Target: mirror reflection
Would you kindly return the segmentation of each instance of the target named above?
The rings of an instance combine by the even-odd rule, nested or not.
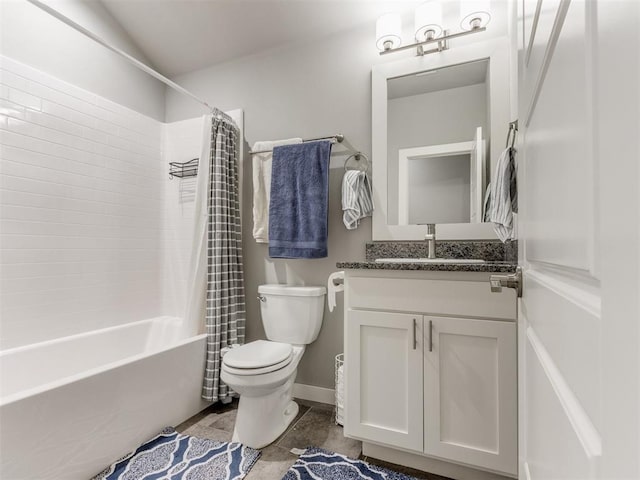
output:
[[[489,136],[489,59],[476,61],[420,72],[387,80],[387,137],[388,225],[406,225],[436,223],[482,223],[484,216],[484,196],[489,176],[486,147]]]

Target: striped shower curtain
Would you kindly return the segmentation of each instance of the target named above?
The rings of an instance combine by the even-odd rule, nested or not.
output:
[[[222,112],[216,110],[212,116],[207,226],[207,283],[205,324],[207,336],[206,368],[203,384],[202,397],[209,402],[224,399],[234,393],[220,380],[221,348],[231,345],[244,343],[245,327],[245,303],[241,233],[238,163],[238,142],[239,130],[231,118]]]

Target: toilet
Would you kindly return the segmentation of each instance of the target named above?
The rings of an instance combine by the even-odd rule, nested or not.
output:
[[[222,357],[221,380],[240,395],[236,421],[232,440],[254,448],[261,448],[271,443],[286,430],[298,412],[298,406],[291,398],[298,365],[307,345],[316,340],[322,324],[326,288],[318,286],[297,286],[272,284],[259,286],[258,291],[263,325],[268,340],[258,340],[226,351]]]

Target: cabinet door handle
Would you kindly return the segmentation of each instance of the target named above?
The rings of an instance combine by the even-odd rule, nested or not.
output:
[[[433,321],[431,320],[429,320],[429,352],[432,352],[433,350],[433,340],[432,342],[433,336]]]
[[[417,322],[416,318],[413,318],[413,349],[416,350],[417,346]]]

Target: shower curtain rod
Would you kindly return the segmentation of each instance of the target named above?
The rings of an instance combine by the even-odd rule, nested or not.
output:
[[[111,45],[101,38],[51,7],[38,0],[26,0],[30,3],[56,18],[79,32],[120,56],[139,69],[159,80],[168,86],[200,103],[213,112],[214,108],[206,102],[184,88],[132,56],[120,49]]]

